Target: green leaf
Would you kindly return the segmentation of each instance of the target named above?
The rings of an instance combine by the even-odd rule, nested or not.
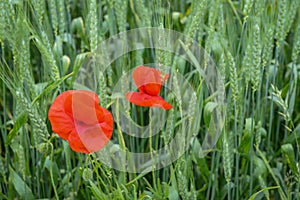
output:
[[[203,78],[207,77],[206,76],[205,72],[204,71],[201,67],[199,61],[198,63],[198,59],[195,56],[190,50],[183,42],[184,41],[179,40],[179,42],[182,46],[185,51],[186,51],[187,55],[190,59],[190,61],[188,58],[188,62],[189,60],[196,68]]]
[[[130,182],[126,183],[126,185],[130,185],[134,183],[135,182],[136,182],[143,177],[149,173],[150,172],[143,172],[141,173],[132,180]]]
[[[71,31],[72,33],[77,32],[80,36],[84,36],[85,34],[84,22],[82,18],[83,17],[80,17],[73,19],[71,23]]]
[[[298,124],[294,131],[285,139],[285,143],[289,143],[293,144],[298,140],[300,139],[300,124]]]
[[[252,195],[251,196],[249,199],[250,200],[255,200],[256,196],[262,192],[266,191],[267,190],[276,189],[280,187],[278,186],[270,186],[272,187],[267,187],[259,191]]]
[[[278,180],[275,174],[268,161],[264,155],[257,146],[255,146],[259,156],[261,157],[269,172],[272,177],[277,185],[279,186],[280,185]],[[287,199],[287,198],[281,187],[279,187],[279,192],[281,199]]]
[[[71,74],[68,74],[61,78],[57,80],[52,82],[46,86],[46,87],[42,92],[42,93],[35,98],[32,103],[32,105],[45,95],[53,90],[61,84],[61,83],[72,75],[73,75],[73,72],[69,73]]]
[[[255,165],[254,173],[256,177],[260,176],[266,173],[267,171],[267,169],[262,159],[261,159],[255,155],[253,155],[254,167]]]
[[[97,199],[101,200],[106,199],[108,199],[104,193],[100,191],[98,187],[91,181],[89,181],[90,185],[91,185],[90,188],[93,194],[96,198]]]
[[[251,145],[251,137],[253,134],[253,130],[252,126],[253,120],[252,118],[247,118],[246,121],[245,128],[241,143],[239,147],[239,152],[241,152],[247,154],[249,153]],[[253,123],[253,128],[254,126],[254,124]]]
[[[70,58],[68,56],[64,55],[62,59],[63,73],[66,74],[69,68],[70,64]]]
[[[169,186],[168,190],[169,194],[168,195],[168,199],[173,200],[178,200],[179,199],[179,195],[177,190],[173,187],[171,186]]]
[[[89,53],[82,53],[76,56],[73,68],[73,73],[71,83],[72,86],[76,78],[78,72],[81,66],[86,58],[88,54]]]
[[[14,124],[14,127],[13,128],[9,133],[6,140],[6,145],[9,145],[14,137],[16,136],[20,128],[26,123],[27,119],[27,113],[24,112],[19,115],[19,116],[16,120]]]
[[[74,49],[76,48],[75,40],[74,40],[73,36],[69,33],[63,33],[61,36],[61,40],[65,43],[69,45]]]
[[[285,144],[281,146],[281,150],[286,159],[289,166],[292,172],[296,175],[298,175],[298,173],[299,173],[297,168],[295,159],[294,150],[293,146],[290,144]]]
[[[209,102],[205,105],[204,110],[204,121],[207,128],[209,127],[210,123],[213,110],[218,106],[218,104],[214,102]]]
[[[197,164],[198,168],[201,172],[200,174],[202,178],[203,178],[206,183],[208,183],[208,181],[210,173],[208,166],[205,159],[201,157],[200,159],[199,157],[199,153],[202,154],[202,151],[200,143],[198,139],[196,138],[195,137],[192,147],[192,157],[193,161]]]
[[[33,195],[31,190],[28,185],[24,182],[18,174],[10,167],[10,180],[13,184],[16,191],[20,196],[23,199],[34,199],[34,195]]]
[[[49,85],[49,81],[45,82],[43,82],[35,84],[35,92],[38,94],[42,93],[43,90]]]

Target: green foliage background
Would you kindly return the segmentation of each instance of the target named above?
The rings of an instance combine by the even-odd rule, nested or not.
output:
[[[86,1],[72,0],[0,0],[0,47],[1,64],[0,101],[1,114],[0,167],[0,199],[171,199],[300,199],[299,161],[300,119],[300,89],[299,85],[300,69],[299,61],[300,43],[300,0],[175,0],[171,1],[159,0],[150,1],[140,0],[90,0]],[[226,84],[227,111],[226,122],[222,136],[213,150],[204,158],[199,158],[199,145],[202,141],[201,134],[193,141],[190,149],[177,161],[168,167],[148,173],[135,174],[116,171],[102,164],[93,154],[87,155],[72,152],[67,143],[51,132],[51,126],[47,118],[48,109],[55,97],[61,92],[72,88],[72,78],[86,57],[95,53],[101,41],[120,32],[135,28],[152,26],[176,30],[194,39],[212,56]],[[122,59],[101,76],[99,95],[102,105],[110,109],[110,92],[123,70],[133,69],[134,64]],[[200,121],[200,131],[206,131],[205,120],[209,117],[210,95],[200,80],[190,80],[197,89],[197,97],[202,101],[196,102],[201,110],[195,114]],[[168,122],[161,138],[156,138],[156,143],[176,134],[176,124],[180,123],[175,110],[168,113]],[[137,51],[131,55],[136,63],[153,59],[149,53]],[[193,73],[188,65],[180,62],[173,66],[187,78]],[[164,52],[157,52],[158,61],[171,64],[173,57]],[[135,110],[130,114],[141,123],[146,123],[147,117],[142,118],[144,110]],[[138,146],[142,149],[149,148],[149,143],[145,142]],[[114,135],[120,130],[116,127]],[[129,138],[126,143],[132,144]]]

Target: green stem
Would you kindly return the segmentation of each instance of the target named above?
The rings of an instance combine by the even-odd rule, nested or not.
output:
[[[252,113],[251,128],[251,132],[253,135],[254,131],[254,126],[255,122],[254,118],[255,114],[255,91],[252,91],[252,98],[251,96],[252,102],[252,109],[253,107]],[[249,194],[252,195],[253,185],[253,156],[250,156],[250,175],[251,179],[250,184],[250,190]],[[253,148],[253,138],[255,137],[251,137],[250,154],[251,155],[252,155],[254,151]]]
[[[266,146],[270,146],[271,135],[272,129],[273,119],[274,121],[273,117],[274,113],[273,115],[274,109],[274,104],[273,102],[274,96],[271,92],[270,112],[269,122],[268,137],[268,145]],[[276,79],[276,68],[278,65],[278,56],[279,52],[278,47],[276,47],[275,54],[275,63],[273,71],[273,77],[272,84],[275,85]],[[267,87],[268,89],[268,84]]]
[[[55,197],[57,200],[59,200],[59,198],[56,188],[54,181],[53,174],[53,164],[52,166],[53,158],[53,145],[50,143],[49,143],[51,147],[51,151],[50,162],[51,160],[50,165],[50,173],[51,183],[54,191]]]
[[[237,11],[234,6],[231,0],[228,0],[228,2],[230,5],[234,13],[237,18],[238,21],[240,25],[242,25],[242,21],[238,13],[237,12]]]

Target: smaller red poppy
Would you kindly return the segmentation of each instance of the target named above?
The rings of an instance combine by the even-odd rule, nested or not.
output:
[[[49,110],[48,117],[52,126],[52,130],[59,135],[62,139],[67,140],[70,146],[75,152],[88,153],[99,151],[108,142],[112,135],[113,127],[113,117],[109,111],[99,105],[99,101],[98,96],[94,92],[82,90],[69,90],[59,95],[54,101]]]
[[[132,74],[134,81],[138,88],[139,92],[128,92],[126,95],[126,99],[132,103],[139,106],[152,107],[159,107],[164,109],[167,110],[172,108],[172,105],[171,105],[165,101],[162,97],[158,96],[160,92],[162,85],[162,83],[166,81],[167,80],[169,76],[168,74],[162,75],[160,71],[156,69],[148,67],[142,66],[138,66],[133,72]]]

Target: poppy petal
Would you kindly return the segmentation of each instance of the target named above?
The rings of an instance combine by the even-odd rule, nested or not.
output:
[[[103,112],[105,115],[104,121],[93,126],[89,125],[90,126],[80,124],[76,125],[76,130],[82,143],[87,150],[91,153],[91,152],[95,152],[101,149],[110,139],[112,135],[113,127],[113,118],[111,114],[107,109],[101,108]]]
[[[101,107],[102,111],[103,112],[105,117],[104,116],[104,120],[105,121],[101,122],[101,127],[104,132],[108,138],[110,138],[113,130],[113,122],[114,124],[112,114],[107,110],[105,108]]]
[[[92,125],[96,124],[100,121],[101,122],[104,118],[104,114],[101,109],[100,109],[98,96],[93,92],[89,91],[81,90],[77,90],[79,91],[73,91],[72,95],[68,96],[65,103],[65,109],[72,115],[71,117],[75,120],[84,123],[88,125]]]
[[[99,105],[99,101],[98,97],[94,92],[81,90],[69,90],[71,91],[64,92],[57,97],[53,103],[49,111],[48,116],[52,126],[52,130],[65,140],[68,140],[70,146],[75,152],[88,153],[94,152],[100,150],[108,141],[111,138],[113,129],[113,117],[109,111]]]
[[[98,124],[96,125],[85,128],[84,132],[83,130],[79,131],[79,137],[82,143],[89,153],[98,151],[105,146],[106,143],[110,140],[112,131],[105,133],[100,124]]]
[[[48,117],[52,126],[52,130],[56,133],[62,138],[64,139],[68,139],[69,134],[71,133],[74,128],[74,121],[71,116],[67,113],[65,111],[65,107],[64,105],[67,98],[72,95],[73,91],[72,90],[61,93],[56,99],[55,99],[50,108],[48,113]]]
[[[128,92],[126,95],[126,99],[132,103],[139,106],[154,107],[159,107],[164,109],[167,110],[172,108],[172,105],[171,105],[165,101],[162,97],[158,96],[152,96],[144,93],[138,92]]]
[[[148,67],[142,66],[137,66],[139,67],[135,68],[132,74],[134,81],[140,92],[155,96],[158,95],[162,86],[162,79],[160,71],[159,71],[156,69]]]
[[[78,132],[73,131],[69,136],[68,138],[68,142],[72,150],[76,152],[83,153],[90,153],[86,148],[84,144],[82,143],[81,139],[77,133]]]

